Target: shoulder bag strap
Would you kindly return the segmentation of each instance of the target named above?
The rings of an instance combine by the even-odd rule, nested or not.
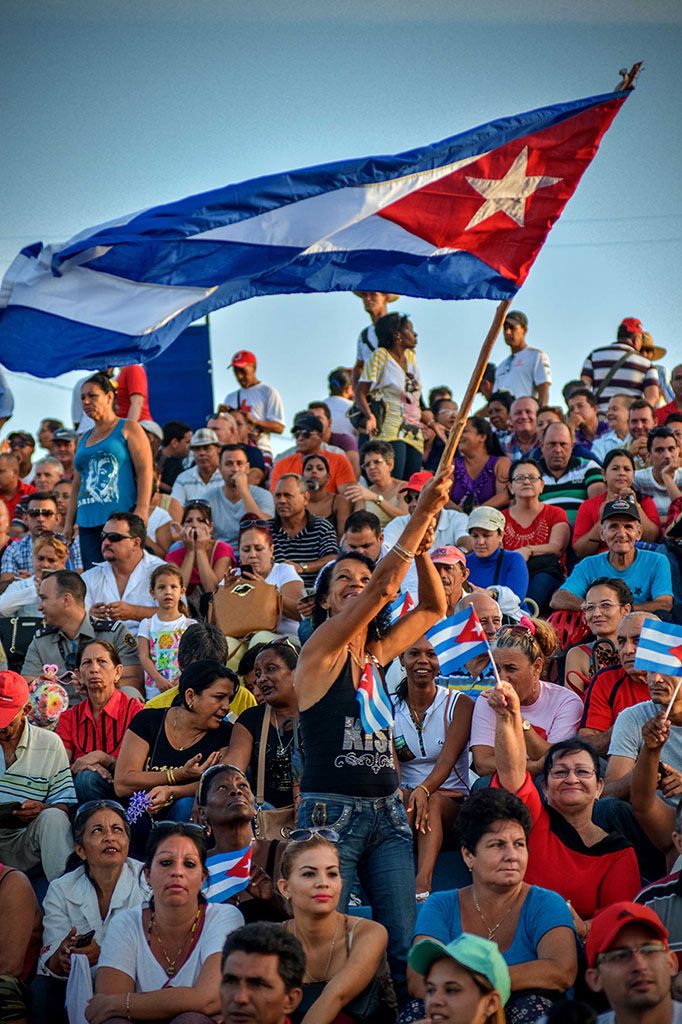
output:
[[[264,802],[265,762],[266,754],[267,740],[269,731],[271,715],[271,709],[270,705],[266,705],[261,732],[257,771],[256,796],[257,807],[261,807]]]
[[[500,548],[498,554],[497,562],[496,563],[493,584],[493,586],[497,586],[501,572],[502,563],[503,555],[503,550],[504,549]]]
[[[629,351],[623,354],[611,367],[607,373],[603,381],[600,385],[594,392],[594,396],[598,399],[618,371],[630,357],[635,350],[633,348],[632,352]]]

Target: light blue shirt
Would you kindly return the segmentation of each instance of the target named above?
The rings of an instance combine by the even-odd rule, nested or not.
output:
[[[640,604],[651,601],[663,595],[673,595],[671,571],[670,565],[666,556],[654,551],[636,549],[635,559],[631,566],[624,571],[616,570],[608,560],[608,552],[587,557],[578,563],[561,588],[583,599],[589,587],[595,579],[602,577],[621,579],[630,587],[636,604]]]

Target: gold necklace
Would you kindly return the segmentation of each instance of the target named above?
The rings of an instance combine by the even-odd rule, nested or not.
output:
[[[483,914],[477,900],[474,888],[472,884],[472,896],[475,907],[484,925],[488,930],[488,939],[492,940],[495,933],[510,914],[516,901],[516,894],[513,898],[507,910],[503,916],[494,927],[491,928]]]
[[[164,946],[161,937],[160,931],[157,922],[155,932],[159,946],[168,966],[164,968],[168,976],[171,977],[175,974],[175,966],[183,951],[188,941],[192,939],[198,923],[202,908],[200,903],[192,926],[188,934],[183,941],[173,960],[170,959]],[[152,911],[149,928],[148,939],[148,944],[151,950],[151,936],[155,923],[155,913]]]
[[[308,976],[313,983],[321,983],[326,981],[333,954],[338,932],[338,915],[337,917],[335,931],[331,943],[327,962],[324,970],[322,979],[316,978],[307,970],[307,965],[303,973]],[[294,937],[297,937],[296,922],[294,918]],[[306,964],[307,962],[307,955],[306,957]]]
[[[192,742],[188,744],[179,744],[177,740],[179,735],[178,722],[178,716],[182,709],[176,706],[173,727],[176,739],[176,749],[183,751],[187,745],[191,746],[198,741],[196,739]],[[199,739],[205,734],[206,730],[195,730]]]

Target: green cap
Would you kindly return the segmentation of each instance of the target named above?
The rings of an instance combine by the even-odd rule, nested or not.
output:
[[[448,957],[467,969],[484,976],[499,993],[504,1006],[509,998],[511,987],[508,967],[496,944],[479,936],[464,933],[447,945],[433,939],[424,939],[415,944],[410,950],[408,956],[408,966],[424,976],[433,962],[444,957]]]

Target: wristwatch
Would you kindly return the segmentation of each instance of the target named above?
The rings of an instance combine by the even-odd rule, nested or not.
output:
[[[376,504],[380,506],[383,502],[384,500],[384,496],[380,494],[374,499],[375,503]]]
[[[531,727],[531,723],[527,720],[523,718],[522,717],[521,722],[523,731],[525,732],[529,731]]]
[[[300,563],[301,571],[304,573],[308,573],[308,564],[306,563]]]

